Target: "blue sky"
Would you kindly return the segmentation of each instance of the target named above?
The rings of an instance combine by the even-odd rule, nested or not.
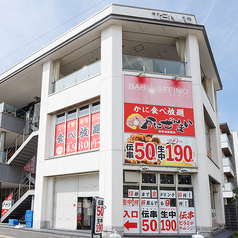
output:
[[[238,23],[237,19],[238,7],[238,0],[232,0],[227,1],[221,0],[164,0],[116,0],[113,2],[110,0],[93,0],[89,1],[75,0],[42,0],[38,1],[34,0],[0,0],[0,20],[1,24],[0,31],[0,74],[40,48],[100,10],[112,3],[128,5],[182,13],[194,14],[198,23],[205,26],[210,43],[218,69],[223,85],[223,90],[217,92],[218,98],[219,118],[220,122],[227,122],[230,128],[234,131],[238,131],[238,95],[237,91],[238,87],[238,49],[237,45],[238,41]]]

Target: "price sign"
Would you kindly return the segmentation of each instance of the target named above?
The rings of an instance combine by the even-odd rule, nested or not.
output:
[[[94,234],[101,234],[103,231],[103,226],[104,210],[104,199],[102,198],[95,198],[95,209],[94,211],[95,215],[95,219]]]
[[[162,206],[160,210],[161,226],[161,233],[177,233],[177,217],[176,208],[172,207],[168,208],[163,208]]]
[[[182,166],[196,166],[196,161],[195,138],[191,137],[175,137],[166,135],[132,134],[125,133],[124,144],[124,163],[133,163],[161,165]]]

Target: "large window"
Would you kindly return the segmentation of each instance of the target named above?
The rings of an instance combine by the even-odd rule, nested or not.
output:
[[[91,104],[83,105],[80,107],[57,115],[56,118],[55,135],[55,139],[54,156],[58,156],[91,150],[100,148],[100,102],[98,101]]]
[[[124,212],[123,216],[124,222],[124,233],[133,234],[166,234],[186,234],[194,233],[196,225],[195,222],[194,199],[192,180],[192,175],[188,174],[166,173],[149,172],[141,173],[138,177],[138,181],[136,181],[130,172],[123,189],[123,200]],[[129,177],[133,178],[130,183]]]

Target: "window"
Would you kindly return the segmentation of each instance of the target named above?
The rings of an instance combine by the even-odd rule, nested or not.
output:
[[[80,107],[60,114],[56,116],[55,139],[55,143],[54,156],[57,156],[79,152],[87,151],[91,149],[100,149],[100,103],[98,100],[97,102]]]
[[[153,235],[162,234],[167,235],[178,234],[182,235],[188,233],[194,233],[196,227],[195,218],[194,199],[192,179],[192,175],[188,174],[168,173],[169,174],[154,172],[140,172],[141,177],[136,185],[131,184],[131,181],[124,183],[123,190],[123,204],[124,210],[123,217],[123,221],[125,225],[124,233],[143,234]],[[133,228],[129,225],[133,223]]]
[[[156,183],[156,174],[143,173],[142,176],[142,183]]]
[[[211,144],[210,135],[209,131],[210,129],[206,123],[205,124],[205,130],[206,142],[207,152],[207,156],[211,158]]]

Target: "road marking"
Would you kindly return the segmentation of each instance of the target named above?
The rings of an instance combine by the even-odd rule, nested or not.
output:
[[[9,238],[16,238],[14,237],[6,236],[2,235],[0,235],[0,237]]]

